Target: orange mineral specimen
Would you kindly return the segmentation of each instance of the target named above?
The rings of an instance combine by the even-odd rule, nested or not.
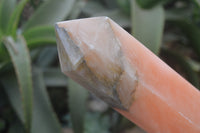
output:
[[[68,76],[83,86],[106,102],[123,115],[136,124],[145,130],[150,133],[200,133],[200,92],[167,65],[143,45],[132,36],[124,30],[117,24],[107,17],[96,17],[94,18],[81,19],[62,22],[57,22],[56,27],[57,40],[60,62],[62,71]]]

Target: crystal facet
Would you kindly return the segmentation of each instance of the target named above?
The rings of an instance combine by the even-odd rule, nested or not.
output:
[[[123,54],[121,50],[121,45],[120,43],[114,34],[110,23],[110,19],[106,17],[101,17],[95,19],[87,21],[83,21],[80,25],[78,21],[72,21],[76,24],[72,24],[67,28],[63,24],[63,22],[56,24],[56,29],[59,55],[62,71],[77,81],[86,88],[114,107],[126,110],[128,109],[131,103],[132,95],[135,90],[132,86],[136,86],[137,82],[136,72],[130,68],[128,61]],[[98,28],[89,28],[81,25],[88,24]],[[125,80],[132,80],[127,85]],[[79,28],[74,31],[73,28]],[[127,87],[126,91],[122,90]]]

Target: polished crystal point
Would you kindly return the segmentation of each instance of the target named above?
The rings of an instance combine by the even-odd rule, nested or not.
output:
[[[57,23],[56,28],[58,49],[61,68],[64,73],[109,104],[116,110],[122,114],[127,118],[147,131],[151,133],[200,133],[200,117],[199,113],[200,109],[200,92],[149,50],[131,35],[110,19],[107,17],[96,17],[92,18],[73,20]]]
[[[112,25],[114,22],[107,17],[98,17],[96,18],[82,19],[70,21],[61,22],[56,24],[57,43],[58,45],[59,57],[62,71],[67,75],[92,92],[109,104],[114,107],[126,110],[130,106],[132,99],[132,95],[134,91],[134,87],[132,87],[137,85],[137,81],[136,72],[129,65],[128,61],[123,54],[120,43],[113,32]]]

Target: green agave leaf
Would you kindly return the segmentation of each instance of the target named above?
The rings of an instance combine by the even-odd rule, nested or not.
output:
[[[34,92],[34,103],[33,118],[32,129],[32,133],[61,133],[61,127],[57,119],[51,106],[51,105],[46,88],[44,82],[44,80],[43,75],[41,70],[37,68],[34,68],[33,70],[33,74]]]
[[[194,1],[198,6],[199,8],[200,6],[200,0],[194,0]]]
[[[146,8],[151,8],[162,2],[170,1],[168,0],[136,0],[136,1],[140,7],[144,8],[148,9]]]
[[[162,7],[163,6],[157,6],[151,9],[145,10],[140,8],[135,1],[136,0],[132,0],[131,3],[132,12],[131,10],[132,22],[132,30],[133,36],[143,43],[143,44],[153,52],[156,54],[158,54],[161,46],[162,36],[163,36],[164,20],[164,11]]]
[[[39,7],[38,8],[35,12],[27,22],[24,27],[24,31],[25,31],[30,28],[41,25],[52,25],[52,26],[58,21],[60,21],[66,18],[69,14],[70,13],[75,2],[75,0],[50,0],[46,1]]]
[[[183,69],[185,73],[187,78],[190,82],[191,83],[199,89],[200,89],[200,85],[199,80],[198,73],[196,73],[193,69],[192,65],[191,65],[189,61],[188,63],[188,59],[183,56],[172,50],[166,49],[168,48],[163,48],[162,51],[163,54],[167,56],[171,59],[177,62],[178,65],[179,63],[182,69]]]
[[[68,82],[69,98],[69,106],[71,119],[72,125],[74,132],[75,133],[83,133],[84,131],[84,120],[86,108],[86,102],[88,94],[88,92],[82,87],[73,81],[74,80],[69,79]]]
[[[52,44],[56,44],[55,30],[54,30],[53,26],[36,26],[38,27],[34,27],[29,29],[23,33],[24,36],[27,42],[29,48],[35,48],[39,46],[42,46]]]
[[[44,46],[42,47],[46,46],[53,45],[55,45],[56,41],[55,38],[45,37],[39,37],[37,38],[36,38],[28,40],[27,44],[28,42],[28,47],[31,49],[38,47]]]
[[[1,43],[2,35],[2,25],[1,27],[2,23],[2,16],[3,14],[2,13],[4,0],[0,0],[0,41]]]
[[[21,122],[25,123],[24,115],[24,111],[22,105],[23,107],[22,102],[22,98],[19,90],[17,81],[14,75],[10,74],[12,75],[7,76],[9,75],[5,75],[4,78],[2,78],[0,79],[2,84],[3,84],[4,89],[12,106],[20,120],[21,120]]]
[[[3,64],[5,64],[10,61],[9,55],[3,42],[4,41],[0,42],[0,62]],[[3,38],[2,39],[3,41]]]
[[[28,49],[25,40],[21,37],[19,35],[16,42],[10,37],[5,38],[5,44],[8,51],[12,60],[13,65],[14,63],[14,67],[16,74],[17,78],[19,87],[21,94],[22,102],[24,113],[24,122],[27,132],[30,132],[31,127],[32,115],[32,101],[33,103],[32,94],[32,83],[31,66],[31,62]]]
[[[8,24],[7,34],[12,36],[15,37],[16,37],[17,26],[18,26],[20,19],[20,17],[24,8],[24,7],[28,1],[29,0],[21,0],[15,9],[10,18]]]
[[[0,61],[4,61],[7,60],[8,55],[2,42],[3,38],[6,34],[8,26],[8,22],[14,9],[16,5],[16,0],[0,0]]]
[[[61,129],[57,119],[52,109],[48,96],[44,82],[42,71],[40,69],[34,68],[33,74],[34,94],[34,100],[32,126],[31,133],[61,133]],[[8,96],[11,103],[11,104],[16,112],[21,121],[24,121],[22,104],[21,99],[21,95],[17,85],[17,82],[13,76],[7,77],[9,76],[4,76],[1,80],[4,86],[6,93]],[[21,126],[19,129],[19,123],[21,122],[18,122],[17,126],[11,127],[13,129],[10,129],[10,133],[21,133]],[[15,122],[14,125],[16,124]]]
[[[15,0],[1,0],[0,3],[0,27],[1,31],[5,33],[7,31],[8,23],[12,13],[15,8],[17,1]]]

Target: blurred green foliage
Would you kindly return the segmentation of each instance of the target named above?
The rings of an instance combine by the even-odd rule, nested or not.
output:
[[[149,49],[160,57],[195,86],[199,89],[200,55],[200,4],[199,0],[161,0],[86,0],[0,0],[0,95],[0,132],[11,133],[61,133],[63,128],[73,128],[75,133],[92,133],[96,132],[103,133],[114,133],[124,131],[125,129],[135,126],[126,119],[101,103],[100,104],[98,99],[92,95],[88,95],[87,91],[63,75],[60,71],[57,54],[55,33],[54,30],[54,24],[58,21],[87,17],[100,16],[106,16],[110,17],[145,45]],[[96,109],[89,104],[92,102],[97,102],[99,107],[101,105],[101,110]]]

